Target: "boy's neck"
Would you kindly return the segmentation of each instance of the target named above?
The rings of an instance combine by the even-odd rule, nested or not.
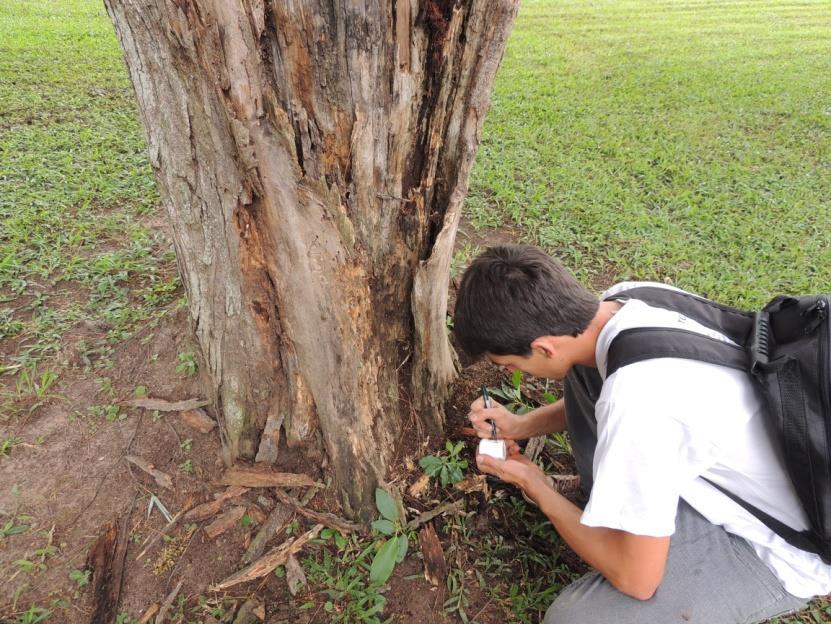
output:
[[[597,312],[587,328],[578,338],[582,343],[580,351],[581,357],[575,363],[594,368],[597,368],[596,357],[596,346],[599,335],[605,326],[620,309],[622,304],[616,301],[604,301],[599,304]]]

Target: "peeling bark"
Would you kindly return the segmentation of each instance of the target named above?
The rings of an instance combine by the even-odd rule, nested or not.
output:
[[[104,0],[118,34],[136,92],[152,163],[173,228],[178,264],[187,291],[194,330],[202,350],[228,462],[238,457],[274,461],[282,430],[287,444],[313,448],[323,442],[350,515],[371,511],[373,486],[382,478],[404,421],[398,394],[401,384],[422,422],[437,432],[443,425],[442,406],[457,365],[444,328],[449,262],[469,175],[494,78],[519,0],[368,0],[290,0],[270,3],[263,0]]]

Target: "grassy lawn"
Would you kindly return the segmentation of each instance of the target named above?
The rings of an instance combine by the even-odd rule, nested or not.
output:
[[[11,2],[0,4],[0,345],[4,345],[0,371],[40,377],[59,351],[63,334],[80,321],[107,323],[110,344],[128,336],[138,323],[152,317],[161,304],[169,302],[178,285],[171,248],[147,225],[158,210],[158,199],[137,117],[133,94],[114,33],[100,2],[64,0],[55,3]],[[105,344],[88,346],[99,353],[108,349]]]
[[[524,0],[505,56],[471,183],[467,212],[477,227],[516,223],[526,238],[552,250],[583,277],[602,272],[618,278],[659,279],[734,304],[757,306],[778,292],[827,292],[831,283],[831,185],[827,174],[831,159],[831,4],[824,1],[682,2],[631,0],[605,2]]]
[[[826,1],[775,2],[524,0],[496,86],[467,201],[467,218],[484,234],[506,225],[558,255],[580,276],[596,283],[625,278],[658,279],[737,305],[757,306],[778,292],[828,291],[831,283],[831,53],[831,4]],[[99,0],[11,1],[0,4],[0,462],[14,443],[10,424],[23,394],[41,397],[62,373],[61,352],[67,333],[85,322],[105,328],[104,336],[84,346],[84,358],[96,371],[113,366],[111,347],[166,312],[181,293],[171,246],[158,227],[165,222],[145,151],[132,91],[112,27]],[[508,498],[495,505],[503,516],[522,519],[521,536],[508,542],[497,532],[479,536],[472,520],[460,517],[446,523],[451,571],[444,613],[453,618],[469,609],[466,582],[513,614],[514,621],[534,623],[572,572],[551,553],[558,547],[556,533],[519,499]],[[365,576],[366,543],[351,542],[342,548],[340,559],[326,559],[328,551],[304,561],[312,584],[330,587]],[[343,621],[360,621],[361,582],[338,597]],[[789,622],[828,621],[825,603]],[[463,244],[462,257],[474,250]]]

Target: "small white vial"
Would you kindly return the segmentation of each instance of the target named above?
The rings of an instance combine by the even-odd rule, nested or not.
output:
[[[507,456],[507,451],[505,441],[500,439],[481,439],[478,448],[478,453],[482,455],[486,455],[501,460],[505,460]]]

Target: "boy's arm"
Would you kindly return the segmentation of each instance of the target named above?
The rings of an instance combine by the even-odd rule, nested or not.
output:
[[[619,530],[602,527],[590,527],[579,523],[583,511],[557,492],[550,488],[541,470],[521,454],[515,443],[509,446],[509,457],[505,460],[498,460],[485,456],[477,456],[477,464],[482,471],[495,475],[522,488],[539,506],[563,538],[576,553],[597,570],[618,590],[636,599],[645,600],[652,596],[663,578],[671,537],[639,536]]]
[[[552,523],[560,535],[579,556],[597,570],[619,591],[639,600],[647,600],[653,596],[663,577],[671,538],[634,535],[625,531],[603,527],[590,527],[579,523],[583,511],[549,486],[544,479],[533,479],[524,489],[529,497],[535,501]]]
[[[485,409],[482,397],[472,403],[469,418],[479,437],[490,438],[492,433],[490,421],[495,421],[497,428],[497,437],[505,439],[520,440],[565,430],[566,426],[564,400],[560,399],[554,403],[542,406],[524,415],[513,414],[494,401],[491,408]]]

